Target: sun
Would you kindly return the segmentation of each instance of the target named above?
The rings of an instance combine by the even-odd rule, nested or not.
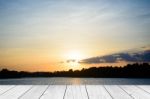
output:
[[[80,60],[82,59],[83,55],[82,56],[81,52],[75,50],[73,51],[68,52],[67,57],[67,59]]]

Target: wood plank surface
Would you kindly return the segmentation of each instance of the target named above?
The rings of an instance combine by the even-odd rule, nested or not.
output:
[[[122,88],[135,99],[150,99],[150,94],[148,94],[148,93],[144,91],[139,88],[135,87],[137,86],[131,85],[121,85],[120,87]]]
[[[103,87],[105,86],[99,85],[86,85],[87,91],[89,98],[90,99],[112,99],[112,98],[105,88]]]
[[[15,87],[5,93],[1,95],[0,94],[0,99],[17,99],[23,94],[27,91],[33,86],[30,85],[19,85]]]
[[[150,85],[137,85],[137,87],[142,89],[150,94]]]
[[[0,99],[150,99],[150,86],[148,85],[0,85]]]
[[[66,92],[65,97],[64,99],[88,99],[87,93],[86,90],[85,85],[68,85],[67,88]]]
[[[40,98],[41,99],[63,99],[64,97],[64,96],[66,89],[66,85],[50,85],[44,93]]]
[[[44,90],[45,92],[48,87],[48,85],[34,85],[31,89],[19,98],[20,99],[30,99],[32,96],[32,99],[39,99],[39,98],[44,92]]]
[[[133,98],[126,93],[126,92],[116,85],[104,85],[104,86],[114,99],[131,99]]]
[[[4,94],[5,93],[15,87],[15,85],[0,85],[0,95]]]

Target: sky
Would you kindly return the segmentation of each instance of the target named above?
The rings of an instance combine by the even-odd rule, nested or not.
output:
[[[31,71],[33,70],[42,71],[49,70],[49,71],[65,69],[70,67],[63,67],[54,65],[54,63],[64,61],[71,58],[75,58],[82,59],[95,56],[104,55],[122,51],[134,48],[150,45],[150,27],[150,1],[148,0],[0,0],[0,68],[7,68],[21,70],[27,70]]]

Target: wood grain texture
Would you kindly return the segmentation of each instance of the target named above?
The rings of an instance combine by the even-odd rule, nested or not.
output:
[[[86,85],[87,91],[90,99],[112,99],[112,98],[104,87],[105,86],[99,85]]]
[[[0,85],[0,99],[150,99],[150,86],[148,85]]]
[[[26,93],[19,98],[22,99],[30,99],[32,96],[32,99],[39,99],[39,98],[44,92],[48,87],[48,85],[36,85],[34,86]]]
[[[85,87],[84,85],[68,85],[67,88],[66,92],[65,97],[64,99],[88,99],[88,98]]]
[[[119,87],[116,85],[104,85],[104,86],[114,99],[132,99],[132,97],[131,97],[124,91]]]
[[[15,87],[15,85],[0,85],[0,95],[4,94],[5,93]]]
[[[50,85],[48,88],[40,98],[41,99],[63,99],[65,92],[66,89],[66,85]]]
[[[138,85],[137,87],[149,93],[150,95],[150,85]]]
[[[0,99],[17,99],[23,94],[27,91],[33,86],[30,85],[19,85],[15,87],[5,93],[1,95],[0,94]]]
[[[150,94],[144,91],[139,88],[135,87],[137,86],[131,85],[121,85],[123,86],[119,86],[122,88],[135,99],[150,99]]]

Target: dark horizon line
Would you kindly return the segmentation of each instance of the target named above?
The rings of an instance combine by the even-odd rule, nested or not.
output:
[[[83,69],[98,68],[104,68],[107,67],[105,68],[109,67],[107,68],[111,67],[113,68],[117,67],[115,68],[120,67],[125,67],[129,65],[133,65],[136,64],[141,65],[142,64],[146,64],[150,65],[150,62],[131,62],[133,63],[128,63],[124,65],[119,65],[121,66],[117,65],[108,65],[98,66],[94,66],[94,65],[90,67],[86,68],[78,69],[71,69],[71,68],[67,70],[63,70],[59,71],[60,70],[52,71],[31,71],[17,70],[19,71],[15,70],[6,68],[2,68],[1,67],[0,72],[4,70],[12,71],[21,72],[27,72],[31,73],[42,72],[48,72],[52,73],[57,72],[70,71],[68,70],[77,71],[81,71]],[[84,64],[86,64],[85,62]],[[81,64],[82,64],[82,63],[81,62]],[[91,62],[91,64],[92,64],[92,63]]]
[[[145,63],[139,64],[140,63],[136,63],[134,64],[129,64],[123,67],[119,66],[121,67],[111,67],[113,66],[105,67],[92,67],[85,69],[87,68],[84,68],[80,70],[74,70],[70,69],[67,71],[63,71],[47,72],[33,72],[19,71],[21,72],[15,71],[11,71],[7,69],[2,69],[0,72],[0,77],[1,79],[10,78],[16,78],[33,77],[90,77],[113,78],[150,78],[150,65],[149,63]]]

